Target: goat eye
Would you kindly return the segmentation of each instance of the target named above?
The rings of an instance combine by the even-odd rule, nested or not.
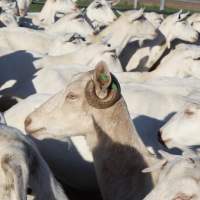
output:
[[[100,4],[98,4],[94,7],[99,8],[103,6],[104,5]]]
[[[188,109],[187,109],[183,112],[187,115],[190,116],[194,114],[194,112]]]
[[[78,98],[78,97],[79,96],[71,92],[69,92],[66,97],[66,101],[67,99],[74,100]]]

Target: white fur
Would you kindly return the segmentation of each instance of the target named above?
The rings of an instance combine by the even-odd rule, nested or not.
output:
[[[0,125],[1,149],[0,157],[2,165],[1,164],[0,175],[1,176],[0,183],[0,195],[1,199],[8,200],[25,200],[27,188],[30,187],[32,190],[36,200],[40,200],[44,199],[55,200],[57,199],[62,200],[66,200],[68,199],[65,195],[62,189],[54,177],[49,168],[43,159],[35,146],[31,140],[27,138],[18,130],[14,128],[4,125]],[[7,189],[4,188],[7,187]]]

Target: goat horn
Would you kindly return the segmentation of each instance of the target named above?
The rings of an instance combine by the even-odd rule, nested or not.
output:
[[[87,85],[86,83],[85,94],[86,98],[89,104],[94,107],[98,109],[104,109],[110,107],[116,103],[121,97],[121,91],[119,83],[115,77],[114,77],[111,73],[112,81],[109,87],[108,88],[108,95],[102,99],[99,98],[96,94],[95,89],[95,85],[93,80],[88,81]]]

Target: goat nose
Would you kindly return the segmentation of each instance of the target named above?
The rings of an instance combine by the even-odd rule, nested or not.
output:
[[[162,145],[166,147],[166,146],[163,140],[162,139],[162,131],[160,130],[159,129],[158,133],[157,137],[158,135],[158,140]]]
[[[27,127],[32,123],[32,119],[29,117],[28,116],[25,120],[24,125],[25,123],[25,127]]]

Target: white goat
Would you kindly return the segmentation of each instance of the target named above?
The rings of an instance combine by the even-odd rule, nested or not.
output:
[[[0,14],[0,20],[5,26],[10,27],[18,27],[18,24],[16,19],[15,16],[14,16],[9,13],[4,12]]]
[[[114,50],[114,48],[108,46],[103,44],[94,43],[89,45],[83,46],[75,52],[69,53],[64,55],[56,56],[46,56],[38,60],[34,61],[34,66],[38,69],[42,68],[55,67],[59,65],[75,65],[73,64],[87,66],[98,57],[102,56],[103,55],[107,52],[113,52]]]
[[[162,79],[152,80],[142,84],[137,83],[125,84],[121,84],[122,93],[128,106],[129,112],[131,115],[135,126],[146,146],[152,146],[155,150],[162,147],[157,140],[157,132],[164,122],[163,121],[167,120],[171,114],[179,110],[185,103],[186,99],[185,97],[193,91],[199,90],[200,83],[198,79],[171,79]],[[74,187],[81,189],[96,189],[97,185],[95,181],[94,172],[90,165],[93,161],[91,153],[89,150],[83,137],[72,137],[71,142],[68,149],[65,143],[55,142],[55,148],[61,152],[65,151],[65,157],[62,153],[52,150],[51,143],[42,143],[46,146],[40,150],[47,156],[48,164],[55,168],[54,173],[61,179],[63,184],[66,185],[70,184]],[[18,128],[24,132],[24,121],[27,116],[42,104],[53,96],[53,94],[37,94],[27,98],[14,106],[12,108],[5,112],[5,118],[8,124]],[[56,82],[47,79],[46,86],[47,84],[46,91],[48,91],[48,87],[52,87]],[[72,174],[79,174],[76,179]],[[79,156],[73,155],[78,151]],[[15,114],[20,112],[20,116]],[[82,179],[77,179],[80,175]],[[78,168],[74,168],[74,166],[79,166]],[[71,70],[74,70],[73,65]],[[83,169],[80,172],[79,168]],[[48,83],[52,83],[52,86]],[[76,122],[80,123],[81,121]]]
[[[96,26],[100,28],[103,27],[107,26],[112,23],[115,19],[117,19],[116,15],[113,12],[110,6],[110,3],[106,0],[94,0],[86,9],[85,13],[86,17],[87,17],[94,28],[96,27]]]
[[[59,37],[53,41],[49,48],[48,55],[53,56],[57,56],[66,54],[71,53],[76,51],[82,47],[87,45],[86,41],[85,43],[85,38],[81,36],[78,34],[65,34],[65,36],[63,36]]]
[[[19,15],[22,17],[26,15],[32,2],[32,0],[16,0],[17,2],[17,6],[19,11]]]
[[[176,49],[172,50],[168,55],[164,57],[159,66],[153,71],[149,74],[149,78],[152,77],[150,78],[157,76],[163,76],[178,77],[180,78],[192,76],[193,77],[200,78],[200,69],[199,64],[200,64],[199,60],[200,56],[200,49],[199,45],[179,44]]]
[[[133,41],[138,40],[154,39],[157,35],[156,28],[143,16],[144,12],[141,8],[140,10],[135,10],[124,12],[119,18],[106,28],[97,35],[90,38],[90,39],[93,43],[105,41],[105,43],[110,44],[111,47],[116,49],[117,51],[117,55],[119,56],[121,52],[128,43]],[[119,32],[119,28],[120,26],[120,30]]]
[[[67,64],[85,64],[94,57],[96,53],[100,48],[99,44],[105,43],[109,47],[103,47],[106,48],[115,49],[118,56],[121,51],[127,44],[131,40],[138,38],[147,39],[153,39],[156,35],[156,30],[150,22],[143,18],[143,9],[138,11],[130,11],[126,12],[119,18],[108,27],[99,34],[90,38],[92,44],[82,48],[77,52],[70,54],[59,56],[47,56],[40,60],[35,62],[35,65],[41,67],[52,65]],[[122,31],[117,31],[118,27],[120,27],[123,26]],[[148,31],[142,31],[145,27]]]
[[[200,176],[200,158],[196,153],[191,151],[187,152],[185,151],[182,156],[177,156],[166,153],[161,151],[162,156],[165,158],[161,161],[151,168],[143,171],[149,172],[156,171],[160,173],[159,180],[157,184],[150,194],[148,194],[143,200],[161,200],[159,199],[166,200],[195,200],[200,199],[200,182],[199,184]]]
[[[75,38],[73,38],[73,34],[68,34],[65,36],[55,37],[44,32],[40,31],[33,30],[26,28],[18,27],[12,28],[14,27],[9,27],[7,28],[1,28],[0,31],[0,41],[1,41],[0,45],[1,49],[10,49],[10,51],[17,51],[22,50],[31,51],[43,54],[47,54],[50,50],[51,51],[58,52],[55,54],[60,54],[58,53],[59,51],[61,55],[62,54],[69,52],[71,47],[69,44],[65,44],[65,41],[69,41],[69,39],[72,43]],[[81,43],[78,43],[74,45],[74,49],[75,49],[79,48],[79,44],[80,44],[81,47]],[[58,51],[55,49],[59,49]]]
[[[163,143],[169,148],[187,146],[196,146],[200,145],[199,128],[200,128],[199,124],[200,110],[200,99],[198,96],[198,99],[192,101],[196,101],[199,103],[188,103],[181,109],[165,124],[161,127],[160,132],[160,136]]]
[[[0,3],[0,8],[5,12],[10,14],[14,16],[15,15],[17,15],[19,11],[18,10],[17,4],[16,0],[1,0]]]
[[[0,5],[0,6],[3,10],[4,11],[13,15],[13,16],[15,15],[19,15],[23,17],[24,16],[27,14],[29,7],[32,1],[33,0],[1,0]]]
[[[37,109],[25,119],[25,125],[26,131],[30,133],[33,137],[39,138],[49,134],[50,137],[85,135],[89,147],[94,157],[94,163],[98,182],[104,199],[110,200],[112,199],[121,200],[122,198],[129,199],[142,199],[153,185],[157,174],[150,176],[145,176],[140,171],[143,166],[148,165],[153,162],[155,158],[148,153],[145,146],[140,139],[130,119],[126,104],[120,93],[120,87],[116,79],[112,77],[105,63],[99,62],[95,70],[78,75],[67,87]],[[78,126],[74,124],[76,119],[82,119]],[[54,124],[51,123],[54,118]],[[48,117],[45,113],[48,112]]]
[[[39,16],[35,16],[33,19],[33,23],[36,25],[40,26],[44,26],[52,24],[55,22],[56,14],[59,13],[68,14],[66,13],[71,13],[79,11],[75,4],[72,0],[47,0],[40,13],[39,12]]]
[[[180,39],[184,41],[192,42],[193,43],[197,41],[198,39],[198,34],[185,19],[187,18],[188,14],[189,13],[182,14],[181,11],[177,13],[176,13],[165,18],[159,28],[160,33],[156,39],[152,41],[145,45],[147,47],[144,47],[140,49],[132,56],[127,65],[126,68],[127,71],[135,70],[142,71],[147,71],[156,63],[166,50],[168,48],[170,48],[171,44],[172,41],[176,39]]]
[[[49,168],[39,153],[37,149],[33,143],[30,139],[25,137],[20,131],[12,127],[1,124],[0,127],[1,148],[0,158],[1,162],[0,177],[0,198],[6,200],[26,200],[26,195],[27,189],[29,186],[32,190],[36,200],[42,200],[46,199],[51,200],[66,200],[68,199],[65,195],[62,189],[54,177]]]
[[[127,73],[126,78],[130,77],[130,79],[141,82],[160,77],[175,77],[180,78],[191,77],[200,78],[200,69],[199,64],[200,64],[199,60],[200,56],[200,46],[198,45],[183,44],[179,44],[174,50],[171,50],[169,54],[165,56],[157,67],[156,69],[151,72],[144,72],[140,73],[140,72],[131,73]]]
[[[147,17],[148,21],[150,21],[154,26],[154,27],[158,28],[162,22],[163,22],[164,18],[163,14],[159,14],[154,12],[145,12],[144,15],[146,19]]]
[[[89,36],[87,35],[92,35],[94,31],[94,29],[90,26],[81,13],[77,12],[74,13],[66,15],[51,25],[46,28],[46,33],[56,35],[54,36],[64,35],[68,33],[75,33],[79,34],[84,37]]]
[[[192,15],[187,18],[187,20],[194,29],[200,33],[200,14],[198,13],[193,13]]]

